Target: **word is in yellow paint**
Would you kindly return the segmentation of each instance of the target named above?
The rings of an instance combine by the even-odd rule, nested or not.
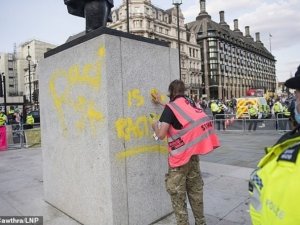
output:
[[[128,92],[128,106],[130,107],[134,105],[135,106],[140,107],[144,105],[144,98],[141,94],[139,89],[133,89]]]

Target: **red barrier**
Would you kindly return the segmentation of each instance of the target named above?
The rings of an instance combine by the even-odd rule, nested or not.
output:
[[[3,151],[8,149],[7,138],[6,131],[6,127],[4,126],[0,126],[0,151]]]

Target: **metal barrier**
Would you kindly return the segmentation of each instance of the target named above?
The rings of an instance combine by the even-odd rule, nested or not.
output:
[[[27,148],[35,146],[39,144],[40,144],[40,128],[40,123],[36,123],[32,125],[22,124],[18,124],[6,125],[7,129],[7,134],[8,148],[9,150],[16,149]],[[31,142],[35,142],[35,143],[33,143]]]
[[[291,130],[291,125],[289,119],[290,118],[283,118],[269,119],[261,118],[263,119],[253,119],[247,118],[237,119],[235,115],[233,114],[220,114],[215,116],[213,120],[214,120],[215,129],[218,130],[239,131],[274,131],[283,132]],[[219,118],[221,117],[222,119]]]

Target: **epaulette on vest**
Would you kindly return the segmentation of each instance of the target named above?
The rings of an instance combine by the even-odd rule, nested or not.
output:
[[[297,159],[300,147],[300,144],[297,144],[287,149],[283,152],[281,153],[277,159],[277,161],[285,161],[293,163],[296,163],[297,161]]]

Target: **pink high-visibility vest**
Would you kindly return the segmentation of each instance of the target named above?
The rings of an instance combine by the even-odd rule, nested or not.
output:
[[[187,163],[193,155],[206,154],[210,152],[216,148],[220,146],[219,140],[215,132],[213,121],[200,109],[193,107],[188,100],[183,97],[179,97],[174,101],[167,104],[183,127],[181,130],[177,130],[170,126],[167,134],[169,155],[168,159],[170,167],[174,168],[175,167],[181,166]]]

